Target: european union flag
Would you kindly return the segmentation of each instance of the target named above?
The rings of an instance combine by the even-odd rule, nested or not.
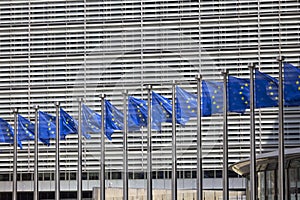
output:
[[[139,99],[132,96],[129,96],[128,101],[128,122],[131,126],[129,128],[130,130],[134,130],[138,129],[143,126],[144,127],[148,126],[147,125],[148,112],[147,101],[145,100]]]
[[[10,124],[6,121],[4,119],[0,118],[0,142],[3,143],[8,143],[13,144],[14,142],[14,133],[13,129]],[[22,150],[22,144],[18,137],[17,139],[18,145]]]
[[[197,95],[190,93],[183,89],[178,86],[176,88],[176,107],[177,117],[179,121],[184,124],[192,117],[197,117]],[[211,106],[209,94],[206,86],[205,84],[204,86],[202,81],[202,85],[201,106],[201,112],[202,116],[209,116],[211,115],[211,111],[210,106]]]
[[[152,128],[155,130],[161,130],[161,123],[166,122],[172,123],[172,104],[170,100],[152,91]],[[178,117],[176,117],[176,122],[179,124],[184,125],[182,121],[178,120]]]
[[[255,104],[256,108],[271,107],[278,106],[278,81],[274,78],[268,75],[257,70],[255,70],[255,82],[254,80],[255,88]]]
[[[223,91],[224,85],[223,87],[223,82],[209,81],[202,81],[202,95],[206,98],[205,102],[206,102],[206,107],[204,103],[203,107],[204,105],[204,112],[206,109],[207,116],[218,113],[223,113]],[[208,98],[207,96],[209,96],[209,100]]]
[[[177,120],[181,122],[181,124],[185,124],[191,117],[197,117],[197,96],[194,94],[188,92],[178,86],[176,86],[176,110]]]
[[[228,95],[228,111],[232,112],[243,113],[244,113],[247,108],[250,108],[250,103],[249,105],[250,99],[250,81],[247,79],[237,78],[232,76],[228,76],[228,89],[227,87]]]
[[[101,115],[100,115],[93,110],[91,109],[87,106],[83,104],[82,107],[82,131],[84,136],[85,134],[85,137],[90,136],[86,133],[100,133],[101,131]]]
[[[53,116],[47,113],[40,111],[39,112],[39,139],[45,144],[50,145],[50,139],[52,139],[56,138],[56,117]]]
[[[113,139],[111,137],[111,136],[115,130],[123,130],[124,126],[124,114],[120,111],[107,100],[105,100],[106,115],[105,117],[106,121],[105,126],[106,126],[105,131],[106,129],[106,135],[109,140]]]
[[[30,121],[19,114],[18,117],[18,137],[20,141],[25,141],[34,140],[35,138],[35,132],[34,134],[35,129],[35,125],[32,123]]]
[[[284,63],[284,83],[283,81],[284,87],[284,93],[285,105],[290,106],[299,106],[300,104],[300,70],[296,67],[291,64],[287,63]]]
[[[161,123],[166,122],[172,123],[172,105],[170,100],[152,91],[152,128],[155,130],[161,130]]]
[[[202,89],[201,100],[202,116],[211,116],[212,114],[212,112],[211,107],[212,107],[210,95],[208,88],[204,80],[202,82]]]
[[[60,109],[60,139],[65,139],[66,135],[71,134],[78,134],[78,122],[75,120],[66,112],[61,108]]]

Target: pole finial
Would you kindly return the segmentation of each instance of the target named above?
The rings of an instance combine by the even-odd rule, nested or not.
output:
[[[60,102],[58,101],[57,101],[54,103],[56,107],[59,107],[60,106]]]
[[[200,74],[198,74],[195,76],[196,80],[201,80],[202,79],[202,75]]]
[[[14,108],[13,111],[13,113],[18,113],[18,108]]]
[[[252,63],[252,62],[248,64],[248,68],[251,69],[255,69],[256,65],[256,63]]]
[[[229,70],[228,69],[224,69],[221,73],[223,76],[227,76],[229,72]]]
[[[280,61],[278,62],[283,61],[285,60],[285,56],[280,55],[278,56],[277,57],[277,61]]]
[[[146,89],[149,90],[153,89],[152,88],[152,85],[148,84],[147,86],[146,84]]]
[[[103,99],[107,96],[103,93],[102,93],[98,96],[102,99]]]

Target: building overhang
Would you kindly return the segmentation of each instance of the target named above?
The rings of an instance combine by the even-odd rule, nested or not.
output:
[[[256,169],[257,171],[261,171],[272,170],[277,169],[278,161],[278,150],[275,151],[263,154],[257,155],[256,160]],[[250,158],[247,159],[243,160],[242,160],[236,163],[235,163],[229,167],[231,170],[239,174],[239,175],[246,176],[250,173]],[[300,148],[293,148],[291,149],[285,149],[285,166],[288,167],[291,160],[296,160],[294,159],[300,158]]]

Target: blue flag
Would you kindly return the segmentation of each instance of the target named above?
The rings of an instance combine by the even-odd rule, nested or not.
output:
[[[208,115],[219,113],[223,113],[223,82],[209,81],[202,81],[202,95],[206,98],[205,102],[207,103],[202,105],[205,106],[204,111],[206,110],[206,115],[204,116],[210,116]]]
[[[244,113],[247,108],[250,108],[250,81],[247,79],[237,78],[232,76],[228,76],[228,89],[227,87],[228,95],[228,111],[232,112],[243,113]]]
[[[172,104],[170,100],[152,91],[152,129],[157,130],[161,130],[161,123],[165,122],[172,123]],[[178,119],[178,115],[176,118],[176,122],[179,124],[184,125],[184,123]]]
[[[34,140],[35,138],[35,132],[34,134],[35,129],[35,125],[32,123],[30,121],[19,114],[18,117],[18,137],[20,141],[25,141]]]
[[[50,145],[50,139],[52,139],[56,138],[56,117],[53,116],[47,113],[40,111],[39,112],[39,139],[45,144]]]
[[[278,106],[278,81],[274,78],[257,70],[255,70],[255,83],[254,81],[255,87],[255,107],[257,108],[270,107]]]
[[[283,81],[284,87],[284,93],[285,105],[288,106],[299,106],[300,104],[300,70],[296,67],[291,64],[287,63],[284,63],[284,83]]]
[[[176,108],[177,120],[181,122],[181,124],[185,124],[191,117],[197,117],[197,96],[194,94],[188,92],[178,86],[176,86]]]
[[[66,112],[61,108],[60,109],[60,139],[65,139],[66,135],[71,134],[78,134],[78,122],[75,120]]]
[[[182,123],[186,123],[191,117],[197,117],[197,95],[188,92],[181,88],[177,86],[176,89],[176,108],[177,116],[178,120]],[[206,84],[202,82],[202,86],[201,105],[201,112],[202,116],[210,116],[211,114],[211,106],[210,97],[207,88]]]
[[[112,139],[111,136],[115,130],[123,130],[124,126],[124,114],[120,111],[107,100],[105,100],[106,115],[105,117],[106,121],[105,125],[106,127],[105,129],[107,138],[110,140]]]
[[[14,133],[13,129],[10,124],[6,121],[4,119],[0,118],[0,142],[3,143],[8,143],[13,144],[14,142]],[[17,139],[17,142],[19,147],[22,149],[22,144],[18,137]]]
[[[128,101],[128,122],[131,126],[128,128],[131,130],[139,129],[141,126],[145,127],[147,126],[148,110],[147,102],[148,101],[129,96]]]
[[[172,108],[171,101],[168,99],[152,91],[152,125],[152,129],[157,130],[161,130],[161,123],[166,122],[172,122]]]
[[[85,136],[86,134],[85,138],[86,137],[90,136],[86,133],[100,133],[101,131],[101,115],[100,115],[91,109],[87,106],[83,104],[82,107],[82,131]]]

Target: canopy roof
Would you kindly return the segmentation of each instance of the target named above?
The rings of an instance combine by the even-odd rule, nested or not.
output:
[[[256,167],[257,171],[261,171],[272,170],[277,169],[278,161],[278,150],[272,152],[263,154],[257,155],[256,160]],[[247,159],[243,160],[242,160],[230,166],[229,168],[233,171],[243,176],[247,176],[250,172],[250,158]],[[300,161],[300,148],[293,148],[291,149],[285,149],[285,158],[286,164],[285,162],[285,167],[288,168],[291,162],[295,160],[295,161],[299,160]],[[300,164],[300,162],[296,163]]]

